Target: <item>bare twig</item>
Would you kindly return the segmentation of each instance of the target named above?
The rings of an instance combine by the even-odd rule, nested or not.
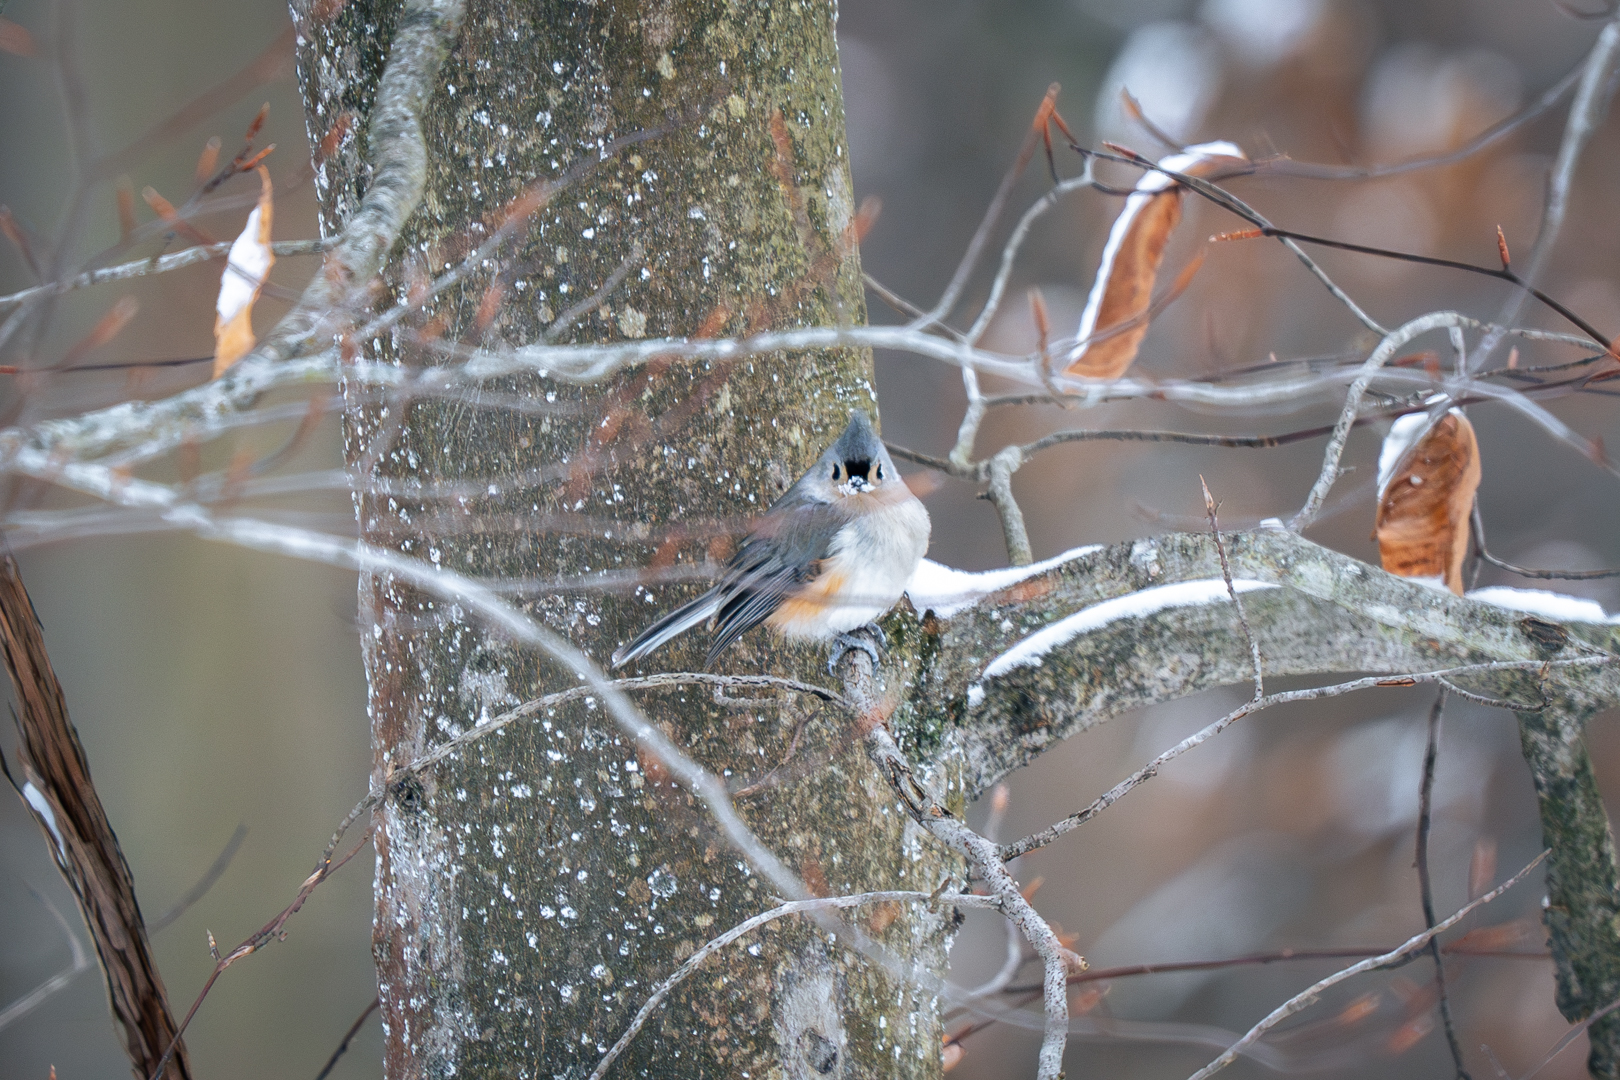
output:
[[[109,282],[120,281],[170,272],[185,267],[223,258],[228,254],[231,243],[224,242],[208,245],[201,245],[101,269],[84,272],[68,279],[44,284],[0,297],[0,305],[16,304]],[[332,246],[328,240],[275,241],[270,247],[276,256],[299,256],[320,254]]]
[[[1539,671],[1545,667],[1578,666],[1599,666],[1614,662],[1620,658],[1598,655],[1551,661],[1500,661],[1436,671],[1395,675],[1371,676],[1327,686],[1275,693],[1246,702],[1226,715],[1160,754],[1142,768],[1097,798],[1092,804],[1043,830],[1002,848],[1002,859],[1009,860],[1046,845],[1087,822],[1135,788],[1157,774],[1164,764],[1213,737],[1243,717],[1276,705],[1297,701],[1320,700],[1371,688],[1439,684],[1459,676],[1499,671]],[[1521,711],[1535,711],[1539,705],[1492,702]]]
[[[1314,983],[1273,1010],[1224,1053],[1191,1076],[1188,1080],[1205,1080],[1233,1062],[1247,1046],[1252,1045],[1283,1020],[1314,1003],[1324,991],[1358,974],[1385,966],[1423,948],[1440,933],[1456,924],[1479,907],[1492,901],[1517,884],[1545,859],[1549,852],[1543,851],[1521,870],[1498,887],[1465,905],[1443,921],[1416,935],[1395,949],[1376,957],[1369,958]]]
[[[13,1023],[29,1013],[54,994],[69,985],[77,975],[95,966],[65,916],[44,897],[40,896],[40,901],[62,929],[70,947],[71,961],[69,966],[0,1010],[0,1031],[4,1030]]]
[[[700,946],[671,974],[659,982],[616,1042],[609,1048],[590,1075],[589,1080],[601,1080],[654,1012],[663,1004],[672,990],[687,978],[709,957],[763,925],[790,915],[845,909],[873,903],[900,902],[953,905],[962,907],[993,908],[1000,906],[995,898],[963,893],[928,893],[912,891],[880,891],[860,894],[789,901],[745,920]]]
[[[1011,480],[1013,474],[1022,463],[1021,450],[1014,445],[1001,449],[988,463],[989,484],[985,497],[995,506],[1001,522],[1010,565],[1016,566],[1027,565],[1034,560],[1022,512],[1012,491]]]
[[[294,900],[266,924],[226,954],[220,955],[215,951],[216,960],[214,968],[180,1024],[177,1032],[155,1068],[146,1074],[148,1080],[157,1080],[180,1044],[185,1031],[220,976],[237,961],[258,951],[271,942],[285,938],[284,927],[288,920],[300,910],[314,890],[334,872],[345,865],[370,841],[370,828],[352,850],[340,859],[333,861],[330,848],[315,869],[302,883]],[[210,946],[213,950],[213,941],[211,933]]]
[[[1421,781],[1415,855],[1425,927],[1433,927],[1436,923],[1429,859],[1429,851],[1434,783],[1447,691],[1443,683],[1429,712],[1426,744]],[[1427,946],[1435,966],[1439,1006],[1443,1026],[1455,1067],[1458,1080],[1472,1080],[1465,1067],[1462,1052],[1451,1013],[1444,962],[1438,938],[1432,938]]]
[[[1576,166],[1587,143],[1601,121],[1614,90],[1612,77],[1620,58],[1620,18],[1611,18],[1599,34],[1582,67],[1579,85],[1569,113],[1557,156],[1549,177],[1540,226],[1523,279],[1531,287],[1540,277],[1563,225]],[[1488,332],[1477,345],[1469,364],[1470,369],[1478,370],[1501,342],[1500,333]],[[1499,324],[1510,324],[1516,321],[1524,303],[1524,294],[1516,293],[1505,302],[1497,320]]]
[[[1339,474],[1339,463],[1362,398],[1374,374],[1393,358],[1400,348],[1418,336],[1436,329],[1459,325],[1459,316],[1453,312],[1434,312],[1418,317],[1387,333],[1364,363],[1347,393],[1343,407],[1328,444],[1320,473],[1304,505],[1288,524],[1296,533],[1308,527],[1315,518]]]
[[[374,997],[352,1024],[317,1076],[314,1080],[325,1080],[348,1049],[352,1041],[371,1014],[380,1007],[380,997]]]
[[[943,807],[918,779],[883,722],[887,711],[877,695],[871,658],[859,650],[850,651],[844,661],[846,696],[854,705],[866,730],[867,753],[912,819],[937,840],[967,860],[977,874],[983,878],[1003,915],[1017,926],[1043,963],[1045,1023],[1037,1074],[1038,1080],[1058,1080],[1062,1073],[1062,1059],[1068,1032],[1067,976],[1074,970],[1083,970],[1086,962],[1066,948],[1046,921],[1035,911],[1005,868],[997,845],[977,833]]]
[[[240,822],[217,857],[195,884],[162,913],[148,922],[149,931],[155,933],[169,926],[208,892],[228,868],[246,837],[249,827]]]
[[[1235,607],[1242,632],[1252,659],[1254,690],[1252,701],[1260,701],[1264,696],[1264,686],[1262,660],[1258,644],[1247,619],[1244,605],[1235,586],[1225,547],[1220,534],[1217,517],[1217,505],[1202,475],[1200,475],[1200,483],[1212,536],[1222,570],[1222,576],[1229,596]]]
[[[1546,570],[1522,567],[1503,560],[1491,553],[1486,545],[1481,512],[1476,499],[1472,512],[1473,537],[1478,554],[1484,562],[1523,577],[1546,580],[1593,580],[1620,576],[1620,569],[1570,570]]]

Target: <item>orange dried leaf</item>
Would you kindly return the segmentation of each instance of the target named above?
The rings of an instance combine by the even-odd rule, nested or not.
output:
[[[874,195],[868,195],[862,201],[855,215],[851,220],[842,241],[843,250],[845,254],[857,247],[862,243],[876,222],[881,212],[882,204],[881,199]]]
[[[37,48],[31,34],[26,28],[11,20],[0,17],[0,50],[20,56],[36,56]]]
[[[271,144],[238,165],[238,171],[243,172],[256,168],[276,149],[276,144]]]
[[[178,220],[178,215],[172,203],[162,196],[152,186],[145,186],[142,192],[143,200],[166,222],[174,222]]]
[[[107,344],[125,328],[139,310],[138,301],[132,296],[126,296],[119,299],[75,348],[80,351],[89,351]]]
[[[1374,1014],[1378,1010],[1379,999],[1378,994],[1369,992],[1360,996],[1345,1006],[1334,1018],[1334,1024],[1343,1027],[1349,1027]]]
[[[959,1065],[965,1056],[965,1047],[959,1042],[951,1041],[951,1036],[946,1036],[942,1051],[942,1072],[947,1072]]]
[[[902,481],[913,494],[920,498],[925,498],[940,489],[943,485],[943,475],[932,471],[924,471],[903,476]]]
[[[1497,845],[1492,837],[1481,837],[1476,842],[1471,857],[1469,872],[1469,899],[1474,899],[1484,894],[1490,887],[1496,876],[1497,868]]]
[[[121,242],[128,243],[136,226],[133,188],[128,176],[121,176],[116,187],[116,200]]]
[[[1385,442],[1379,470],[1379,498],[1375,527],[1383,569],[1400,576],[1435,578],[1459,596],[1463,591],[1462,567],[1469,541],[1469,519],[1481,475],[1477,443],[1471,424],[1460,411],[1451,410],[1425,431],[1426,415],[1414,414],[1397,420]]]
[[[222,141],[216,136],[209,139],[199,156],[195,170],[195,183],[200,186],[208,181],[212,176],[217,166]]]
[[[1060,85],[1054,82],[1050,84],[1037,110],[1032,122],[1032,130],[1037,133],[1044,133],[1048,124],[1055,113],[1055,103],[1060,90]]]
[[[1519,950],[1546,944],[1546,935],[1538,921],[1527,919],[1516,919],[1505,923],[1474,929],[1448,945],[1448,950],[1460,953],[1482,953]]]
[[[1077,342],[1066,360],[1065,375],[1110,381],[1121,377],[1131,364],[1149,328],[1154,285],[1171,236],[1181,217],[1182,187],[1162,171],[1144,174],[1113,226],[1077,332]],[[1231,143],[1211,143],[1189,148],[1160,162],[1164,169],[1191,175],[1206,173],[1233,159],[1242,159],[1241,151]]]
[[[36,276],[39,276],[39,268],[27,235],[15,220],[9,207],[0,206],[0,232],[17,249]]]
[[[1037,332],[1037,350],[1043,361],[1043,370],[1047,370],[1044,361],[1047,357],[1050,337],[1050,322],[1044,296],[1039,288],[1031,288],[1028,295],[1032,318]]]
[[[250,214],[243,230],[230,249],[216,306],[215,350],[213,374],[216,379],[252,348],[255,342],[251,320],[252,310],[275,258],[270,246],[273,214],[273,191],[268,169],[258,169],[261,182],[261,192],[258,204]]]
[[[1211,242],[1221,242],[1245,240],[1264,237],[1265,231],[1256,227],[1242,230],[1220,233],[1210,237]]]
[[[179,232],[184,233],[198,243],[211,244],[215,241],[208,235],[181,218],[173,205],[153,188],[147,185],[142,192],[143,198],[167,225]]]
[[[125,328],[139,310],[139,304],[133,296],[126,296],[119,299],[85,336],[77,341],[65,352],[61,367],[72,367],[86,354],[109,343]]]
[[[1504,232],[1499,224],[1496,229],[1499,255],[1504,270],[1509,269],[1511,262],[1510,255]]]
[[[258,134],[267,119],[271,104],[267,102],[262,104],[260,108],[246,130],[243,139],[244,143],[251,144]]]

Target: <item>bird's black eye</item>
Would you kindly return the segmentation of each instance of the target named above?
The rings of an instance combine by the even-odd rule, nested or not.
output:
[[[881,481],[884,479],[884,470],[881,461],[874,466],[873,473],[874,479]]]
[[[835,463],[832,470],[831,479],[836,482],[843,479],[843,465],[840,463]]]

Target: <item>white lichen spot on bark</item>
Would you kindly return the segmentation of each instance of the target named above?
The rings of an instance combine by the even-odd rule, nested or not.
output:
[[[640,338],[646,335],[646,315],[634,308],[628,306],[620,311],[617,321],[618,330],[627,338]]]

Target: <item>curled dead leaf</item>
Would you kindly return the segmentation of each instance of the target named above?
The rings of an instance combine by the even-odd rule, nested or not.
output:
[[[273,203],[272,183],[267,169],[260,167],[261,193],[257,206],[250,214],[243,230],[230,248],[216,305],[215,350],[213,375],[216,379],[255,345],[251,319],[252,310],[275,258],[271,246]]]
[[[1131,364],[1148,329],[1153,301],[1153,287],[1172,234],[1181,217],[1183,186],[1164,172],[1152,171],[1142,177],[1113,225],[1077,333],[1077,341],[1067,359],[1064,374],[1085,378],[1111,380],[1121,377]],[[1194,176],[1207,175],[1223,165],[1246,160],[1238,147],[1227,141],[1196,145],[1160,161],[1162,169]]]
[[[1379,498],[1375,529],[1383,569],[1400,576],[1440,579],[1454,594],[1463,594],[1462,568],[1469,541],[1469,518],[1481,475],[1477,443],[1471,424],[1459,410],[1450,410],[1425,431],[1428,416],[1417,413],[1397,420],[1385,442],[1379,470]]]

